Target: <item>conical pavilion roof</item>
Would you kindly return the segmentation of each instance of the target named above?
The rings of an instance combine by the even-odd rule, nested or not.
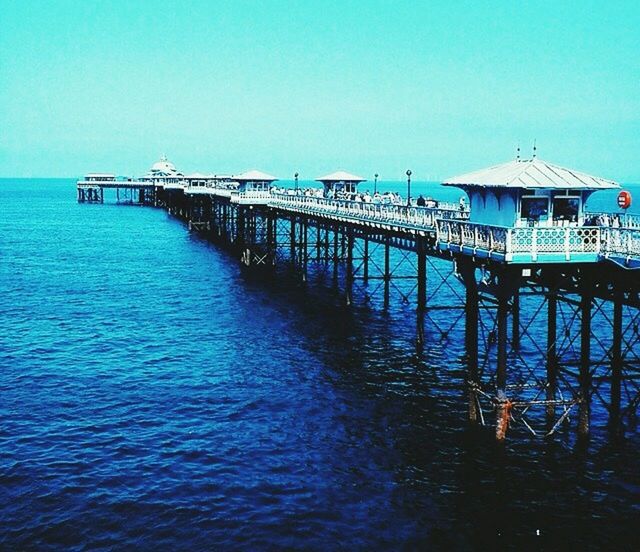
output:
[[[528,160],[515,160],[499,165],[468,173],[445,180],[442,184],[453,186],[505,187],[530,189],[534,188],[555,189],[592,190],[612,189],[621,187],[616,182],[565,168],[535,158]]]
[[[239,175],[234,175],[234,180],[238,181],[253,182],[257,182],[274,181],[278,180],[278,178],[263,172],[256,170],[251,170],[246,172]]]
[[[367,180],[359,176],[348,173],[344,171],[340,170],[322,177],[317,178],[316,181],[323,182],[362,182]]]

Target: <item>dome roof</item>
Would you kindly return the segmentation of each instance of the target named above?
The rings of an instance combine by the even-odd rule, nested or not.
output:
[[[177,172],[174,164],[167,160],[166,156],[163,154],[159,161],[153,164],[151,168],[151,172],[162,172],[168,174]]]

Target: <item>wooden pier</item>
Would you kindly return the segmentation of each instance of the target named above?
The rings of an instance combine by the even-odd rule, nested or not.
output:
[[[469,422],[494,427],[497,441],[504,440],[509,423],[519,423],[535,436],[547,437],[573,422],[581,439],[589,437],[592,401],[599,401],[608,414],[608,426],[615,436],[636,423],[640,394],[640,221],[628,216],[585,212],[586,198],[596,190],[618,187],[615,183],[545,164],[539,160],[519,161],[454,179],[446,184],[462,187],[470,197],[470,210],[454,205],[423,207],[339,199],[340,194],[352,194],[361,178],[338,172],[340,180],[318,180],[324,184],[323,198],[273,190],[274,177],[254,171],[236,177],[199,175],[192,180],[184,179],[165,158],[156,172],[138,180],[117,180],[109,175],[78,180],[78,201],[86,202],[104,201],[104,189],[134,190],[135,203],[163,208],[186,223],[190,229],[234,252],[244,270],[268,273],[285,267],[304,283],[312,262],[327,267],[348,306],[357,301],[371,302],[373,294],[382,294],[382,308],[389,308],[393,289],[404,304],[415,303],[417,350],[425,348],[425,324],[430,324],[432,309],[451,309],[451,327],[437,327],[444,339],[455,327],[463,332]],[[442,306],[436,300],[441,285],[455,290],[460,303]],[[544,327],[547,336],[543,343],[532,334],[535,327]],[[367,286],[363,294],[353,289],[357,281]],[[502,180],[492,180],[496,170]],[[392,252],[400,260],[392,263]]]

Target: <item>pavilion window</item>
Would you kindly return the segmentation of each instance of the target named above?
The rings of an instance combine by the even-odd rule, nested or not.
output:
[[[547,197],[543,196],[523,196],[521,200],[521,218],[526,220],[531,223],[535,224],[541,221],[547,220],[549,212],[549,201]]]
[[[580,206],[580,198],[573,196],[559,196],[554,198],[553,203],[553,219],[559,221],[566,221],[574,223],[578,221]]]

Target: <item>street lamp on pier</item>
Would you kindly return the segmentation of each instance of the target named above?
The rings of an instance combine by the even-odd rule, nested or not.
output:
[[[407,206],[411,206],[411,177],[412,173],[411,169],[406,171],[407,179]]]
[[[295,183],[295,190],[297,194],[298,188],[298,180],[299,174],[297,171],[294,175]]]
[[[377,187],[378,173],[375,173],[374,176],[374,196],[377,192]]]

